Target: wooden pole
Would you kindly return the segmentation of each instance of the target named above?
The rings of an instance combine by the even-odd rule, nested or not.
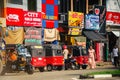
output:
[[[6,0],[4,0],[4,17],[6,17]]]
[[[88,0],[86,0],[86,14],[88,14]]]
[[[71,0],[71,11],[73,11],[73,0]]]

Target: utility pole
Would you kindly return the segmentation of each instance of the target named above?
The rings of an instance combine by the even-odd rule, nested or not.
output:
[[[89,4],[88,0],[86,0],[86,14],[88,14],[88,2]]]

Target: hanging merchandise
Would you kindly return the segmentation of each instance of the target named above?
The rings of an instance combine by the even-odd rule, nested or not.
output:
[[[6,44],[23,44],[24,36],[24,29],[22,28],[20,28],[16,30],[8,30],[7,33],[8,34],[10,35],[5,35],[4,37]],[[6,30],[8,29],[4,28],[4,34],[6,34]]]
[[[51,42],[53,42],[55,40],[60,40],[60,38],[59,31],[55,28],[51,29],[44,29],[44,41]]]
[[[35,28],[31,27],[33,28],[29,28],[26,30],[25,37],[25,45],[41,45],[41,30],[42,32],[41,28]]]

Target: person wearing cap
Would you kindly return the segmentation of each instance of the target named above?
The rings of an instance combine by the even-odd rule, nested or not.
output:
[[[68,50],[66,45],[64,45],[63,48],[64,49],[63,52],[64,58],[65,70],[67,70],[68,57],[69,51],[70,50]]]

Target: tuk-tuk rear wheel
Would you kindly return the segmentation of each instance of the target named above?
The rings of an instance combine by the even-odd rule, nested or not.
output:
[[[82,69],[86,69],[88,65],[82,65]]]
[[[53,67],[52,65],[47,65],[47,69],[48,71],[52,71]]]

